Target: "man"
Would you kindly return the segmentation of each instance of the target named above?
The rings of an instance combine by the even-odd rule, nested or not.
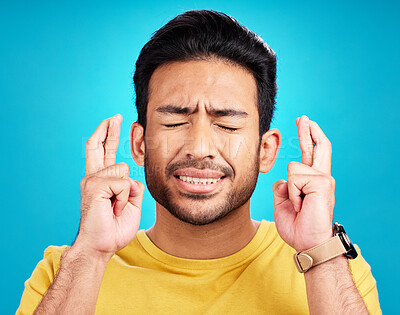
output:
[[[376,286],[368,265],[360,255],[354,260],[348,260],[343,254],[352,255],[351,243],[345,245],[345,235],[332,230],[335,182],[331,175],[331,145],[319,126],[304,115],[296,120],[303,163],[291,162],[288,166],[288,178],[273,184],[275,222],[258,222],[250,218],[250,198],[254,190],[259,172],[267,173],[275,162],[281,142],[279,130],[269,128],[274,108],[276,89],[275,79],[276,59],[272,50],[257,36],[226,15],[212,11],[189,11],[177,17],[161,28],[143,48],[137,62],[134,78],[137,99],[138,121],[132,124],[131,135],[132,156],[137,164],[144,167],[148,189],[156,201],[157,220],[151,229],[138,231],[144,185],[130,178],[127,164],[115,162],[122,117],[117,115],[102,122],[86,143],[86,174],[81,183],[81,223],[78,236],[72,247],[50,246],[28,281],[17,313],[56,314],[93,314],[170,313],[218,314],[223,313],[312,314],[376,314],[380,312]]]

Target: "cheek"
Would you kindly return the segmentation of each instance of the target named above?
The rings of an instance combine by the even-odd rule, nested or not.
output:
[[[169,161],[175,158],[181,150],[182,148],[187,146],[188,140],[185,134],[186,133],[179,132],[181,133],[175,132],[177,133],[170,133],[167,135],[163,135],[162,137],[162,141],[160,146],[161,150],[160,155],[161,156]]]
[[[149,135],[149,137],[146,137],[146,147],[148,154],[152,156],[152,160],[157,161],[160,163],[164,164],[163,161],[167,163],[175,157],[176,157],[180,149],[185,142],[185,138],[182,134],[174,133],[163,134],[162,131],[156,135]]]
[[[254,159],[254,155],[257,150],[257,146],[254,146],[254,141],[245,136],[237,135],[239,136],[233,136],[225,139],[222,143],[222,149],[223,155],[226,159],[231,161],[235,163],[243,162],[248,159]]]
[[[238,178],[242,178],[246,180],[253,176],[253,172],[258,173],[257,163],[259,155],[258,154],[258,142],[245,136],[237,136],[230,139],[226,140],[224,149],[223,158],[230,164]]]

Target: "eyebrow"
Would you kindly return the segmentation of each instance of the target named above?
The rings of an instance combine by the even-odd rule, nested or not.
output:
[[[178,105],[166,105],[157,108],[156,111],[160,113],[174,114],[183,115],[189,115],[193,113],[197,112],[198,108],[177,106]],[[207,111],[212,115],[218,117],[247,117],[248,113],[246,112],[233,109],[211,109]]]

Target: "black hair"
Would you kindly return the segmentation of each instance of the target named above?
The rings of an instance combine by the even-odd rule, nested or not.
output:
[[[259,118],[259,129],[260,137],[269,129],[275,106],[275,99],[277,90],[276,81],[276,57],[274,51],[257,35],[241,24],[235,19],[221,12],[210,10],[191,10],[177,16],[154,33],[149,42],[144,45],[137,60],[135,72],[133,77],[136,95],[136,106],[138,113],[138,121],[146,130],[146,119],[150,79],[154,71],[160,66],[167,63],[177,61],[184,61],[215,58],[232,62],[245,68],[253,74],[257,84],[257,103]]]

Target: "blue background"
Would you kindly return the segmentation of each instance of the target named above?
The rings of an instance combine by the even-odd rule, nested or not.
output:
[[[398,306],[399,263],[398,226],[399,222],[398,183],[399,130],[398,123],[400,91],[399,86],[399,2],[338,1],[323,4],[319,1],[249,1],[233,3],[229,1],[180,1],[170,4],[163,1],[61,2],[56,1],[0,3],[0,91],[2,135],[1,174],[2,208],[1,295],[3,300],[1,312],[14,313],[19,304],[24,282],[30,275],[48,245],[70,244],[74,238],[79,224],[80,198],[80,181],[84,174],[84,145],[101,120],[120,112],[124,118],[117,162],[127,162],[131,168],[131,177],[144,181],[143,170],[136,166],[130,155],[129,138],[130,125],[136,118],[132,80],[134,64],[142,46],[149,40],[152,33],[176,15],[190,9],[212,9],[224,11],[260,35],[276,52],[278,59],[278,86],[277,109],[272,126],[281,130],[283,137],[283,145],[276,164],[269,174],[261,174],[252,202],[252,218],[273,220],[273,202],[271,188],[273,182],[286,177],[286,166],[291,160],[300,161],[295,118],[304,114],[317,121],[333,144],[333,175],[337,182],[335,219],[344,225],[352,240],[360,246],[377,282],[382,310],[387,314],[394,313]],[[141,228],[149,228],[155,220],[155,203],[146,190]]]

